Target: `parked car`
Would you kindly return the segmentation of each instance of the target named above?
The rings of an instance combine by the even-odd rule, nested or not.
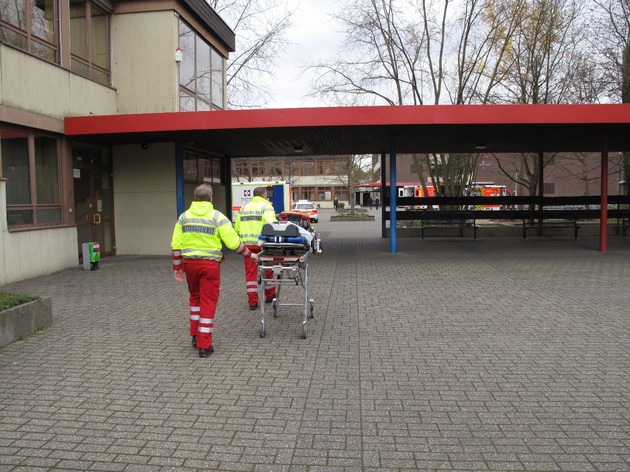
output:
[[[294,203],[293,210],[298,212],[308,214],[311,222],[318,223],[318,211],[313,203],[309,201],[305,200],[300,200]]]

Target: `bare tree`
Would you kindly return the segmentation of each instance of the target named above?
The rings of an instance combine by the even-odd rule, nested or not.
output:
[[[581,38],[580,29],[583,25],[581,21],[582,3],[577,0],[536,0],[532,1],[514,0],[494,0],[506,6],[502,14],[520,18],[501,63],[502,79],[498,85],[504,102],[523,104],[543,104],[568,102],[571,83],[567,78],[571,76],[575,54],[579,50]]]
[[[609,88],[609,96],[612,101],[617,102],[620,98],[622,103],[630,103],[630,0],[593,0],[596,21],[594,23],[593,35],[595,44],[594,50],[600,53],[602,66],[605,73],[606,83]],[[630,196],[630,151],[625,151],[624,156],[624,178],[626,193]]]
[[[585,35],[579,33],[584,26],[581,19],[582,3],[576,0],[494,0],[493,4],[496,8],[496,14],[503,16],[507,22],[509,18],[518,18],[516,27],[510,34],[510,40],[501,51],[502,58],[499,64],[501,79],[496,88],[501,101],[518,104],[540,104],[576,102],[580,94],[584,95],[585,85],[578,82],[589,74],[586,62],[578,67],[585,45],[581,42]],[[539,170],[539,155],[534,153],[518,153],[513,169],[497,158],[497,163],[507,177],[527,189],[532,196],[538,193]],[[556,153],[544,153],[543,158],[543,168],[554,162]]]
[[[579,179],[583,185],[583,195],[587,196],[591,194],[591,183],[601,181],[601,169],[600,160],[591,153],[578,152],[580,153],[571,153],[565,156],[559,163],[559,167],[563,169],[564,173],[569,176]],[[608,177],[618,175],[622,167],[623,155],[615,154],[610,157],[610,163],[608,167]]]
[[[289,0],[205,0],[224,19],[237,35],[236,52],[232,54],[228,62],[227,70],[228,108],[251,108],[264,105],[270,101],[269,91],[265,85],[266,80],[272,78],[276,63],[287,44],[285,34],[290,25],[290,21],[294,11],[288,8]]]
[[[497,154],[492,154],[496,161],[499,168],[505,175],[509,179],[515,183],[518,187],[526,188],[529,194],[533,196],[537,194],[540,171],[540,164],[539,166],[540,155],[536,153],[516,153],[513,159],[507,161],[505,157]],[[544,153],[542,160],[542,168],[544,169],[556,161],[557,153]]]
[[[345,51],[329,61],[323,61],[311,67],[319,73],[313,87],[313,95],[330,98],[343,103],[375,103],[382,102],[392,105],[438,103],[488,103],[493,97],[493,91],[502,79],[504,55],[518,25],[518,18],[497,13],[497,9],[487,9],[488,0],[466,0],[460,3],[461,8],[453,8],[453,2],[424,0],[418,2],[402,0],[349,0],[337,18],[345,28]],[[479,154],[421,155],[425,162],[420,164],[420,155],[414,156],[420,181],[426,188],[426,182],[441,183],[445,195],[459,196],[473,174],[479,161]],[[452,178],[459,180],[445,185],[443,180]]]
[[[340,183],[347,187],[351,214],[355,214],[355,202],[353,198],[357,184],[369,178],[370,174],[370,167],[373,161],[372,156],[360,155],[344,155],[337,158],[336,162],[335,175]]]

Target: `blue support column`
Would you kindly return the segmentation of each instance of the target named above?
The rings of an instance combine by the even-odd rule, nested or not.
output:
[[[177,210],[177,217],[184,212],[184,189],[183,166],[183,145],[180,143],[176,143],[176,159],[175,163],[176,167],[176,188]]]
[[[397,205],[396,172],[396,141],[392,136],[390,144],[390,223],[390,253],[395,254],[397,251],[397,233],[396,229],[397,223],[396,213]]]
[[[231,156],[225,156],[221,166],[221,179],[225,184],[226,192],[226,210],[225,214],[230,221],[234,221],[233,218],[232,207],[233,209],[233,194],[231,176]]]
[[[386,166],[386,154],[382,152],[381,157],[380,167],[381,173],[381,183],[380,198],[381,224],[382,238],[386,238],[387,236],[386,221],[385,217],[386,207],[385,203],[387,177]]]

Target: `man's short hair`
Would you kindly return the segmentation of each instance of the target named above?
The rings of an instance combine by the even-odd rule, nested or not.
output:
[[[267,188],[265,187],[256,187],[253,192],[254,196],[265,197],[267,196]]]
[[[202,184],[195,188],[194,193],[194,197],[195,201],[212,201],[213,191],[211,186],[207,184]]]

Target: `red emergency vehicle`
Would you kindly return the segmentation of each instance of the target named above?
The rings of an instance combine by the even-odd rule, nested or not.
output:
[[[501,196],[510,196],[512,195],[509,189],[506,185],[497,185],[493,183],[474,183],[469,189],[469,196],[482,196],[486,197]],[[475,210],[500,210],[507,209],[508,206],[504,204],[489,204],[483,205],[482,204],[473,206]]]

